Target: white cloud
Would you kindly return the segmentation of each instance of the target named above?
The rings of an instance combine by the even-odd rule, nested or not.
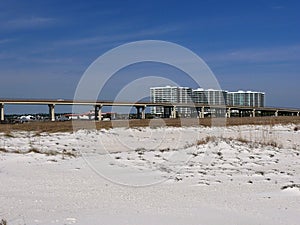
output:
[[[123,41],[136,40],[141,38],[145,38],[148,39],[155,36],[165,34],[171,33],[176,31],[181,28],[177,26],[161,26],[157,27],[145,29],[144,29],[136,31],[125,31],[124,33],[100,35],[98,36],[89,37],[74,39],[61,41],[56,43],[56,44],[61,45],[79,45],[98,44],[111,43],[117,41]]]
[[[34,28],[43,27],[52,24],[57,20],[53,18],[39,17],[31,17],[29,18],[20,18],[6,21],[1,23],[0,26],[3,29],[23,29]]]
[[[59,57],[61,58],[55,57],[51,58],[39,57],[22,57],[18,56],[20,57],[16,57],[16,60],[24,62],[34,63],[51,64],[61,64],[72,63],[74,60],[71,58],[66,58],[68,57],[63,58]]]
[[[260,63],[277,62],[292,61],[300,61],[300,45],[291,45],[289,46],[282,46],[270,48],[260,48],[242,49],[238,49],[230,51],[207,54],[205,57],[207,61],[224,62],[237,62]]]
[[[271,9],[276,10],[280,10],[286,8],[284,6],[280,5],[275,5],[271,7]]]
[[[0,45],[3,44],[4,44],[15,41],[17,39],[13,38],[10,38],[6,39],[0,39]]]

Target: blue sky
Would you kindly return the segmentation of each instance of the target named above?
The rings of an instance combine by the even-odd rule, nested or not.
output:
[[[35,1],[0,1],[0,98],[60,98],[71,99],[81,76],[90,64],[100,55],[113,48],[131,41],[146,40],[163,40],[173,42],[188,48],[204,59],[214,73],[223,89],[230,90],[257,90],[266,92],[267,105],[300,108],[299,100],[300,66],[300,1],[274,1],[270,0],[250,1],[216,1],[212,0],[186,1],[60,1],[53,0]],[[182,85],[193,85],[189,80],[180,75],[174,69],[157,67],[153,69],[148,64],[144,66],[144,71],[153,70],[153,74],[164,76],[177,76]],[[143,72],[143,68],[137,66],[136,71],[131,68],[122,72],[133,79]],[[118,91],[118,85],[125,85],[120,82],[113,86],[114,91]],[[20,110],[18,107],[9,109]]]

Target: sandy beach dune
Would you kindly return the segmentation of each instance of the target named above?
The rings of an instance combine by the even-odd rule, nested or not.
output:
[[[81,130],[70,133],[51,133],[19,132],[4,133],[0,134],[0,217],[6,220],[8,224],[138,224],[176,224],[215,225],[222,224],[273,225],[300,224],[300,131],[294,131],[295,125],[257,126],[244,126],[224,127],[195,127],[175,128],[167,127],[154,129],[146,128],[118,128],[107,130]]]

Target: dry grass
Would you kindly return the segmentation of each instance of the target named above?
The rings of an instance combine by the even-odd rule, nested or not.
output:
[[[152,120],[148,119],[142,120],[125,120],[103,121],[76,121],[76,123],[72,124],[72,121],[60,122],[32,122],[21,124],[0,124],[0,132],[6,133],[8,138],[12,131],[35,131],[38,136],[43,132],[48,132],[52,133],[57,132],[71,132],[75,130],[82,129],[107,129],[115,127],[158,127],[169,126],[173,127],[190,126],[224,126],[253,125],[266,125],[273,126],[276,124],[300,124],[300,117],[255,117],[249,118],[243,117],[245,118],[226,118],[228,119],[220,118],[188,119],[164,119]]]
[[[252,142],[244,138],[240,137],[239,137],[235,140],[241,143],[248,144],[250,142]],[[229,141],[232,141],[234,139],[229,139]]]
[[[234,140],[243,144],[247,144],[251,147],[266,146],[270,146],[276,148],[281,148],[282,146],[275,141],[273,140],[256,141],[250,140],[243,138],[239,137],[236,139],[231,139],[233,138],[225,139],[223,140],[227,142],[229,141],[230,142]]]
[[[5,132],[4,136],[8,138],[13,138],[14,136],[10,133],[12,132]]]
[[[204,145],[210,142],[216,142],[217,138],[218,137],[212,136],[208,136],[204,139],[200,140],[197,141],[196,145]]]
[[[39,149],[33,147],[26,151],[14,150],[8,150],[4,148],[0,148],[0,152],[7,153],[21,154],[25,154],[34,153],[43,154],[47,156],[51,156],[62,155],[62,159],[64,159],[66,157],[70,157],[70,158],[78,156],[76,154],[72,152],[68,152],[64,150],[63,152],[55,151],[46,151],[44,152],[39,150]]]
[[[204,139],[198,140],[196,143],[196,145],[204,145],[210,143],[218,143],[219,141],[223,141],[229,144],[234,141],[234,142],[238,142],[242,144],[246,144],[250,147],[252,148],[262,146],[270,146],[276,148],[281,148],[282,146],[275,141],[274,140],[256,141],[249,140],[245,138],[240,137],[234,138],[230,137],[228,138],[212,136],[208,136]]]

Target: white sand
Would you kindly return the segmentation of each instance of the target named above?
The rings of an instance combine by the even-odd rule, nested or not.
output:
[[[9,224],[118,224],[122,225],[161,224],[180,225],[192,224],[199,225],[231,224],[298,225],[300,220],[300,180],[300,131],[294,132],[294,125],[281,126],[240,126],[224,128],[197,128],[193,127],[183,128],[159,128],[155,129],[145,128],[129,129],[121,128],[97,131],[82,130],[75,133],[40,134],[23,132],[9,134],[0,134],[0,217],[6,219]],[[20,154],[34,149],[46,154],[32,153]],[[196,144],[198,140],[203,140],[207,137],[211,137],[208,142],[204,141],[199,145]]]

